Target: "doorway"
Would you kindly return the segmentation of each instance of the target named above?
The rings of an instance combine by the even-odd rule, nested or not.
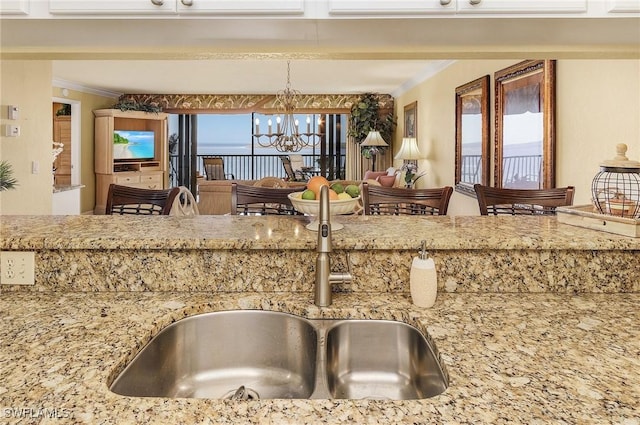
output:
[[[52,111],[53,141],[59,143],[63,143],[62,150],[54,162],[53,165],[54,185],[63,186],[80,185],[80,158],[81,104],[79,101],[75,101],[64,98],[54,98],[52,100]]]

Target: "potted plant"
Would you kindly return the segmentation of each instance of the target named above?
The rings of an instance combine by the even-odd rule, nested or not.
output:
[[[174,155],[178,154],[178,149],[179,137],[177,133],[173,133],[169,136],[168,140],[169,148],[169,154]]]
[[[0,191],[15,189],[18,184],[16,179],[13,176],[13,171],[11,165],[6,161],[0,161]]]
[[[391,112],[386,113],[380,110],[378,96],[372,93],[366,93],[351,107],[351,120],[348,135],[354,138],[358,144],[362,143],[368,135],[370,131],[379,131],[383,139],[388,142],[391,141],[395,124],[393,113]],[[366,158],[370,158],[370,150],[362,147],[361,152]]]

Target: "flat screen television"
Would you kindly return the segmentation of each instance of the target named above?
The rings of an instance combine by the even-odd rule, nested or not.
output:
[[[153,131],[115,130],[113,134],[113,157],[115,161],[134,161],[153,160],[155,157],[155,135]]]

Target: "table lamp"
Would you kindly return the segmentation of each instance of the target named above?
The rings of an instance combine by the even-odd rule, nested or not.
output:
[[[361,148],[362,147],[370,148],[368,150],[372,158],[372,171],[375,171],[376,155],[380,152],[382,148],[389,146],[384,140],[381,135],[378,131],[370,131],[365,139],[361,144]]]
[[[410,162],[403,165],[402,169],[406,170],[405,180],[407,187],[411,187],[415,181],[412,177],[418,174],[417,160],[423,157],[418,148],[416,138],[403,138],[401,146],[399,151],[393,159],[399,159]]]

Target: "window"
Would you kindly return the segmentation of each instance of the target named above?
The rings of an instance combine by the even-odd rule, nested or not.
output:
[[[256,119],[258,119],[260,133],[268,133],[271,119],[271,132],[276,132],[277,128],[276,116],[258,113],[247,114],[213,114],[169,115],[169,139],[174,141],[175,146],[170,146],[171,176],[171,185],[186,185],[194,181],[196,173],[204,175],[202,156],[220,156],[224,159],[225,173],[231,175],[240,180],[255,180],[265,177],[286,177],[279,156],[285,154],[272,147],[263,147],[253,136],[256,131]],[[304,134],[313,132],[324,133],[316,144],[291,153],[303,156],[305,166],[320,169],[320,173],[330,179],[344,178],[344,161],[346,150],[346,128],[347,116],[338,114],[310,114],[295,114],[299,124],[299,131]]]

